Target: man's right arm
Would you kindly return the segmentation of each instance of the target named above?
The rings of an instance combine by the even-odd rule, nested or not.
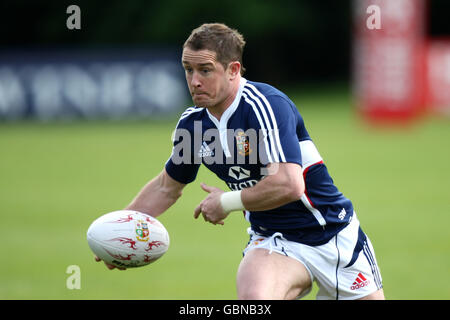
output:
[[[124,210],[133,210],[148,214],[154,217],[158,216],[165,212],[169,207],[173,205],[180,196],[185,185],[171,178],[164,168],[163,171],[144,186],[134,199]],[[105,262],[106,267],[111,270],[114,269],[125,270],[125,268],[116,267]],[[95,259],[98,263],[102,260],[95,255]]]
[[[186,185],[175,180],[169,176],[164,168],[161,173],[146,184],[129,205],[124,209],[129,210],[133,210],[148,214],[154,217],[158,216],[165,212],[168,208],[172,206],[182,194],[182,190]]]

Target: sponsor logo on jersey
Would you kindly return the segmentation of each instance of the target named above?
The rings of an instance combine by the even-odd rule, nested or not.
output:
[[[237,180],[240,180],[245,179],[250,177],[250,171],[239,166],[233,166],[229,168],[229,173],[228,171],[229,176]]]
[[[356,290],[369,285],[370,281],[366,279],[362,273],[359,273],[355,280],[350,288],[352,290]]]
[[[238,191],[246,188],[254,186],[258,181],[254,179],[253,179],[238,183],[233,183],[229,182],[227,183],[230,189],[234,191]]]

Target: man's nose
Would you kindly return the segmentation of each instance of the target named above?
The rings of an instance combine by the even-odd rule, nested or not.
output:
[[[200,87],[201,85],[201,83],[197,72],[194,71],[191,79],[191,86],[196,87]]]

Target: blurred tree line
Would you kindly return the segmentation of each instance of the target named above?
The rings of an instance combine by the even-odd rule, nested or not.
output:
[[[3,0],[0,4],[0,51],[6,48],[53,47],[78,48],[119,47],[123,49],[130,48],[161,46],[179,50],[192,29],[205,22],[223,22],[243,33],[247,43],[244,55],[244,64],[247,70],[246,77],[256,81],[267,81],[275,84],[308,81],[348,80],[350,76],[351,56],[351,0],[278,0],[225,0],[221,1],[203,0],[194,1],[180,0],[127,0],[92,1],[64,0],[55,1],[47,0]],[[449,0],[432,0],[431,21],[437,21],[439,31],[448,27],[447,19],[439,17],[449,12]],[[77,4],[81,9],[81,30],[67,30],[66,25],[67,14],[65,9],[72,4]]]

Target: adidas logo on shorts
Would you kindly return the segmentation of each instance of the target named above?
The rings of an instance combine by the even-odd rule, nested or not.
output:
[[[369,285],[370,281],[365,278],[362,274],[363,273],[359,273],[355,280],[350,288],[352,290],[356,290]]]

